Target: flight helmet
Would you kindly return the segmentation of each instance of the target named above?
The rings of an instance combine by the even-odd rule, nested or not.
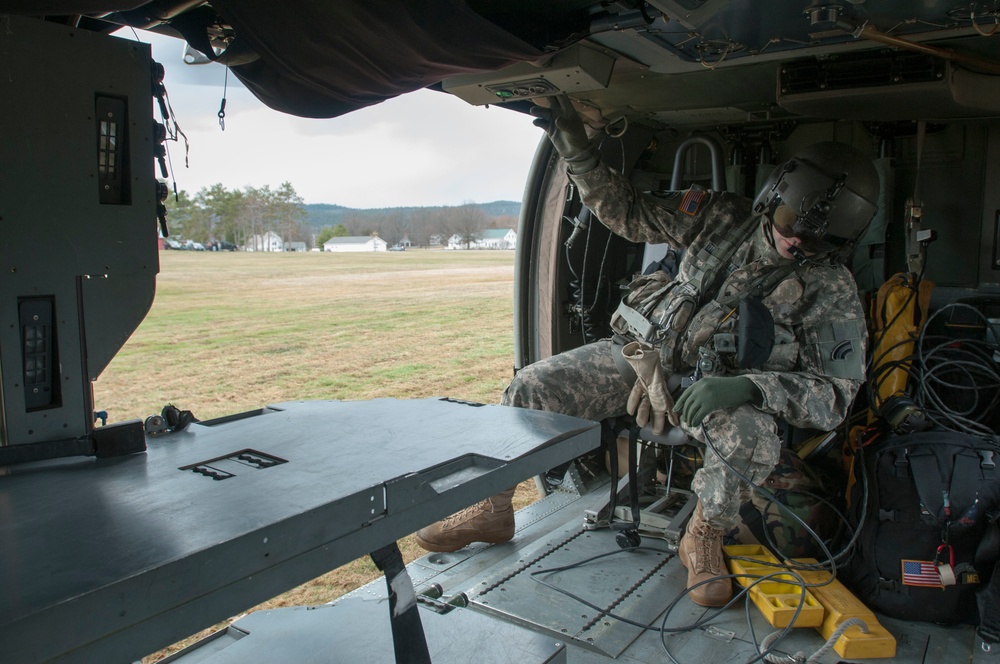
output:
[[[822,142],[810,146],[774,169],[753,203],[753,214],[765,216],[782,236],[800,238],[802,250],[827,255],[837,263],[847,259],[877,211],[877,200],[880,187],[878,173],[869,159],[853,147],[838,142]]]

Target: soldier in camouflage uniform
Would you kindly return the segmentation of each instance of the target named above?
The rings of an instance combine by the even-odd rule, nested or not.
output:
[[[801,519],[826,542],[836,538],[842,523],[830,498],[836,494],[830,487],[828,478],[801,459],[790,448],[782,448],[778,463],[762,485],[771,495],[754,492],[749,501],[741,505],[739,522],[736,528],[725,533],[725,541],[749,544],[765,544],[784,558],[817,558],[824,554],[822,549],[807,531],[783,513],[771,500],[780,502]]]
[[[829,143],[806,151],[779,167],[754,202],[729,193],[693,189],[661,198],[638,192],[625,178],[599,160],[568,98],[555,98],[552,108],[538,113],[556,149],[565,160],[584,203],[612,232],[635,242],[665,243],[686,249],[674,281],[662,275],[638,279],[612,323],[619,334],[523,367],[503,394],[502,404],[558,412],[595,420],[622,415],[626,411],[661,431],[668,419],[707,447],[704,464],[691,484],[700,501],[680,546],[679,557],[687,568],[692,600],[706,606],[721,606],[731,597],[731,585],[722,562],[722,534],[736,525],[740,505],[749,495],[748,481],[761,484],[777,462],[780,446],[775,420],[777,416],[794,426],[831,430],[843,420],[864,376],[866,332],[863,312],[851,273],[841,264],[875,212],[879,180],[869,160],[849,146]],[[454,550],[473,541],[507,541],[514,533],[509,491],[418,532],[417,541],[429,550]],[[753,368],[741,368],[728,350],[738,329],[740,303],[749,297],[761,301],[774,320],[774,350]],[[668,378],[691,375],[700,364],[702,376],[673,403]]]

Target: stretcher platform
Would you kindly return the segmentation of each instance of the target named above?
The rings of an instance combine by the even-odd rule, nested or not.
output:
[[[598,424],[557,414],[437,399],[405,400],[382,399],[362,402],[309,401],[284,403],[147,438],[148,452],[110,459],[75,457],[0,468],[0,662],[131,662],[396,540],[459,509],[598,447]]]

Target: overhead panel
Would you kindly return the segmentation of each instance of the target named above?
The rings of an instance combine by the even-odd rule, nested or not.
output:
[[[580,45],[556,53],[546,64],[519,63],[492,73],[461,75],[448,78],[443,83],[444,90],[475,106],[516,101],[565,93],[579,93],[607,88],[615,62],[611,55]]]

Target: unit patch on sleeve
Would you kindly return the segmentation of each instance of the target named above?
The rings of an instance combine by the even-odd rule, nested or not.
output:
[[[687,191],[684,196],[678,209],[681,212],[691,216],[695,215],[705,197],[706,193],[704,190],[692,188]]]

